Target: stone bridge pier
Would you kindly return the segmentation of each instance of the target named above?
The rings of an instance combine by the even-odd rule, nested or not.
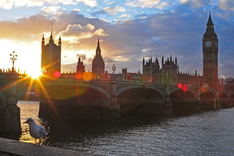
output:
[[[0,75],[0,88],[1,86],[0,95],[0,133],[3,132],[15,132],[13,133],[21,134],[20,114],[20,109],[17,105],[17,103],[19,99],[22,95],[26,93],[28,85],[28,79],[24,76],[26,75],[21,75],[14,72],[10,72],[12,73],[4,73]]]

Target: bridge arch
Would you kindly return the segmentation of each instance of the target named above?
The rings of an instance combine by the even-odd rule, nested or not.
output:
[[[216,97],[215,93],[213,91],[209,91],[207,92],[202,92],[200,95],[200,97],[201,101],[206,102],[213,102],[215,97]]]
[[[171,102],[173,103],[180,102],[195,102],[197,97],[197,96],[194,91],[190,90],[189,90],[186,92],[185,92],[181,89],[177,88],[179,89],[174,89],[169,92]]]
[[[110,95],[102,88],[97,85],[91,85],[93,84],[87,82],[77,83],[66,83],[51,82],[47,83],[44,83],[44,88],[43,88],[39,86],[37,88],[37,92],[39,93],[39,97],[43,100],[41,101],[48,101],[46,100],[48,96],[53,100],[57,102],[66,103],[66,100],[71,102],[72,103],[78,102],[82,103],[86,102],[91,104],[90,102],[98,103],[101,104],[100,100],[101,101],[103,101],[104,105],[106,105],[110,104]],[[86,99],[85,97],[90,97]],[[95,102],[95,98],[97,99]]]
[[[117,97],[123,92],[127,90],[132,89],[141,88],[142,90],[142,86],[126,86],[128,87],[123,87],[117,90]],[[163,92],[160,90],[154,87],[148,86],[144,87],[145,88],[150,89],[159,93],[163,98],[165,101],[165,96]]]
[[[226,92],[222,92],[218,95],[219,99],[228,99],[228,94]]]
[[[136,86],[135,87],[131,86],[132,87],[126,87],[122,88],[117,91],[117,102],[120,106],[120,112],[125,113],[129,112],[130,111],[136,112],[140,112],[145,109],[152,111],[152,109],[151,108],[159,109],[160,108],[156,106],[161,106],[162,103],[165,103],[165,97],[161,91],[152,87],[148,87]],[[153,111],[157,111],[155,110],[154,110]]]
[[[179,91],[183,91],[179,88],[173,88],[175,89],[171,89],[169,92],[169,96],[170,95],[175,92],[181,90]],[[183,93],[191,92],[194,96],[195,97],[197,97],[197,94],[192,90],[188,89],[188,91]]]
[[[104,95],[107,100],[108,100],[108,104],[110,104],[110,95],[103,89],[97,86],[91,85],[89,85],[89,89],[90,88]],[[81,86],[85,87],[87,86],[83,84],[79,84],[79,86]]]

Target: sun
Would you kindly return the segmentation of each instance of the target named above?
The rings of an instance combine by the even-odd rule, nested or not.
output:
[[[34,79],[38,79],[42,74],[40,71],[34,70],[36,71],[30,71],[28,74],[30,77]]]

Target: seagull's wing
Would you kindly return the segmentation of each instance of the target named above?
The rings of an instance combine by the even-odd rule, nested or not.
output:
[[[42,126],[38,125],[37,124],[39,131],[40,135],[42,135],[42,137],[46,136],[47,134],[45,130]]]

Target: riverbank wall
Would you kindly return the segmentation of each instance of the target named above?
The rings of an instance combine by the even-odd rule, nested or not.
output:
[[[0,138],[0,155],[7,156],[48,156],[97,156],[97,155],[85,153],[77,151],[65,149],[63,149],[55,147],[45,146],[43,145],[39,146],[29,143],[20,142],[20,141],[3,138]]]

